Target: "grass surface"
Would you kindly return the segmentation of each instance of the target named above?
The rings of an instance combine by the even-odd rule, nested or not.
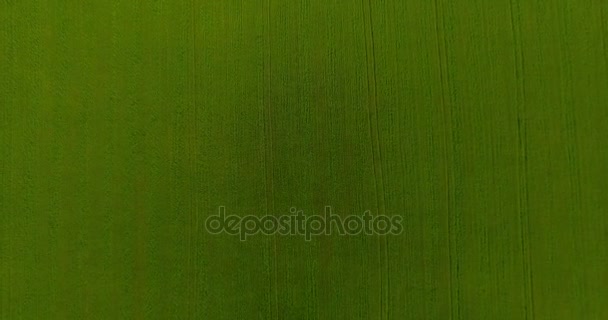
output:
[[[0,319],[465,319],[608,320],[608,2],[596,0],[470,0],[466,1],[336,0],[249,1],[241,0],[142,1],[0,0]],[[319,215],[327,204],[338,214],[372,213],[404,216],[404,234],[391,237],[353,237],[323,236],[306,243],[301,237],[255,236],[244,242],[230,235],[209,235],[203,221],[223,205],[233,214],[286,214],[291,206]]]

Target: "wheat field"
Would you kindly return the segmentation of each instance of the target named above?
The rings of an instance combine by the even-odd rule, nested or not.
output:
[[[228,0],[148,1],[0,0],[0,319],[222,319],[525,320],[603,320],[608,318],[608,2],[600,0],[415,0]],[[244,241],[229,234],[209,234],[204,221],[221,207],[237,215],[280,215],[295,207],[313,215],[330,205],[339,216],[371,214],[402,217],[403,233],[392,236],[335,234],[315,236],[310,242],[298,236],[257,234]]]

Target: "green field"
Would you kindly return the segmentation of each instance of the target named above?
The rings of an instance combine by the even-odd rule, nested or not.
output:
[[[110,319],[299,320],[303,319],[442,320],[608,320],[608,0],[199,0],[179,1],[157,0],[0,0],[0,319]],[[227,234],[212,235],[205,228],[205,221],[222,205],[236,215],[281,215],[293,207],[318,215],[328,206],[342,216],[370,211],[375,215],[403,216],[403,234],[395,236],[316,236],[309,242],[298,236],[256,235],[245,241]]]

